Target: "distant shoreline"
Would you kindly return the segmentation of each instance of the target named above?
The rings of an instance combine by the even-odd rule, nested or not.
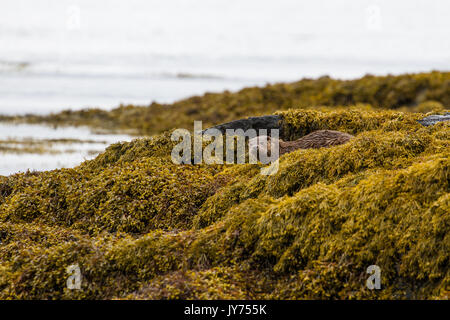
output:
[[[367,75],[361,78],[350,80],[337,80],[327,76],[315,79],[305,78],[295,82],[268,84],[264,86],[250,86],[234,92],[226,90],[220,93],[209,93],[180,100],[170,104],[153,103],[146,105],[123,104],[109,111],[96,108],[89,108],[75,111],[67,110],[47,115],[37,115],[31,114],[14,116],[0,115],[0,122],[32,123],[47,124],[55,126],[86,126],[107,132],[122,133],[137,135],[153,135],[170,129],[189,126],[194,120],[202,120],[205,124],[210,126],[248,116],[270,114],[277,110],[285,110],[291,108],[317,108],[323,106],[332,107],[362,104],[375,108],[392,109],[417,112],[439,111],[450,108],[450,95],[446,86],[450,78],[450,72],[432,71],[432,72],[379,76]]]

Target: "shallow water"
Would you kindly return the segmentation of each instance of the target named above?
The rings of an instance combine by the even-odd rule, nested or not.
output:
[[[85,160],[91,159],[103,151],[110,144],[121,141],[129,141],[134,138],[128,135],[100,134],[91,132],[90,129],[83,127],[63,127],[53,128],[48,126],[40,125],[19,124],[17,125],[0,123],[0,175],[8,175],[13,173],[22,172],[29,170],[35,170],[39,171],[60,168],[74,167]]]

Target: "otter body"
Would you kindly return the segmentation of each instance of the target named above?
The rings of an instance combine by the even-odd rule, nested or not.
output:
[[[331,130],[319,130],[311,133],[294,141],[284,141],[279,139],[278,143],[279,147],[279,155],[282,155],[286,153],[292,152],[298,149],[309,149],[313,148],[315,149],[325,147],[329,147],[343,144],[349,141],[353,136],[349,134],[342,132]],[[259,136],[249,140],[249,152],[254,154],[256,156],[258,151],[263,152],[270,152],[271,144],[271,138],[267,136]]]
[[[313,148],[315,149],[325,147],[329,147],[343,144],[349,141],[353,136],[349,134],[342,132],[331,130],[319,130],[311,133],[294,141],[284,141],[280,139],[279,143],[280,147],[280,155],[299,149],[308,149]]]

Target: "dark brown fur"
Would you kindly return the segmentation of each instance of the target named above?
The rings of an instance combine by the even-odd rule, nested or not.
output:
[[[349,141],[353,136],[349,134],[342,132],[330,130],[319,130],[311,133],[294,141],[284,141],[280,139],[279,143],[280,149],[280,155],[291,152],[298,149],[304,149],[328,147],[339,145],[343,144]]]

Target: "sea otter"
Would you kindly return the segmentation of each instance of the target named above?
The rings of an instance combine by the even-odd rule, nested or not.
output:
[[[279,138],[279,156],[299,149],[304,149],[328,147],[344,144],[354,137],[349,134],[342,132],[331,130],[317,130],[294,141],[284,141]],[[249,152],[256,156],[258,151],[265,152],[270,151],[271,143],[271,138],[267,136],[259,136],[249,140]],[[267,140],[267,143],[262,142]]]

